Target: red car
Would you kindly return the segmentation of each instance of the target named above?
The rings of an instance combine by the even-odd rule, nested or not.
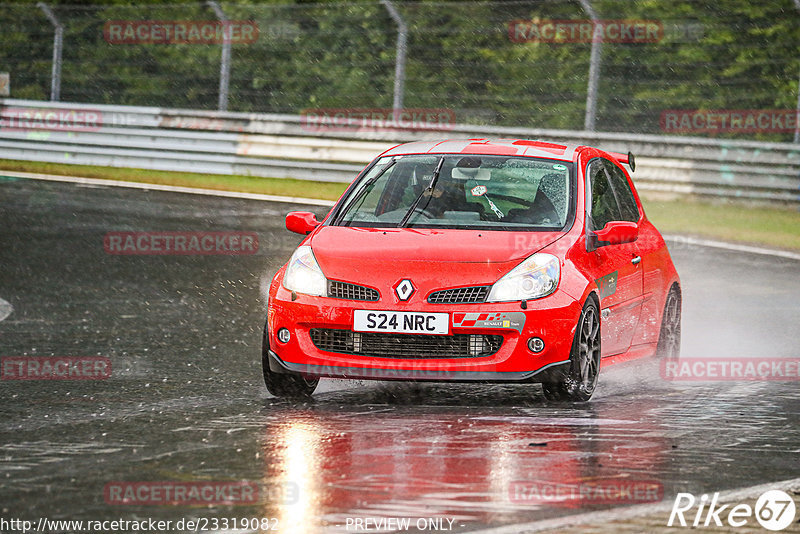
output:
[[[321,223],[309,212],[292,212],[285,217],[288,230],[308,235],[271,282],[262,353],[265,384],[272,394],[285,397],[311,395],[321,377],[388,380],[539,382],[548,400],[586,401],[593,395],[601,366],[657,353],[677,357],[680,344],[681,291],[679,278],[660,232],[648,221],[624,163],[634,170],[634,157],[583,146],[568,146],[537,141],[472,139],[406,143],[384,152],[365,168]]]

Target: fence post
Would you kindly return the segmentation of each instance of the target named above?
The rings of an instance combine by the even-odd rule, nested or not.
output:
[[[800,143],[800,78],[798,84],[798,95],[795,120],[796,124],[794,135],[794,143]],[[800,12],[800,0],[794,0],[794,4],[797,10]]]
[[[44,13],[54,27],[55,30],[54,35],[53,54],[51,74],[51,88],[50,101],[60,101],[60,95],[62,59],[63,35],[63,27],[50,8],[43,2],[38,2],[37,5]]]
[[[229,90],[230,74],[231,40],[226,37],[223,39],[220,69],[220,74],[218,111],[227,111]],[[215,13],[218,19],[225,25],[229,20],[219,5],[216,1],[209,0],[207,4]],[[228,35],[225,31],[223,35]]]
[[[397,25],[398,29],[398,33],[396,49],[396,58],[394,87],[393,108],[395,121],[399,120],[401,112],[403,108],[406,58],[407,50],[407,36],[408,30],[407,26],[397,10],[390,0],[381,0],[381,2],[386,8],[390,15]]]
[[[588,131],[595,131],[596,116],[598,85],[601,64],[602,44],[602,31],[599,38],[596,35],[596,31],[599,20],[589,0],[579,0],[584,10],[589,16],[593,23],[592,44],[591,48],[590,63],[585,115],[584,129]]]

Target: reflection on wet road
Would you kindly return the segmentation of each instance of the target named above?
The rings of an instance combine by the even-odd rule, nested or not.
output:
[[[626,499],[536,499],[544,489],[645,483],[655,487],[658,498],[672,499],[677,492],[717,491],[800,476],[800,405],[797,382],[668,382],[661,379],[657,360],[604,367],[597,396],[587,405],[565,406],[545,401],[538,386],[418,384],[324,381],[312,401],[293,403],[268,397],[261,381],[259,345],[264,318],[264,286],[300,239],[282,229],[282,215],[292,206],[249,201],[16,180],[0,181],[0,265],[0,295],[14,310],[0,325],[0,356],[106,356],[114,368],[108,381],[1,381],[0,499],[4,517],[89,519],[122,518],[276,517],[282,532],[347,532],[353,518],[446,518],[456,532],[625,505]],[[800,321],[800,266],[796,262],[686,246],[672,250],[684,285],[684,353],[695,356],[797,357],[794,328]],[[254,256],[114,256],[104,253],[103,236],[110,231],[245,231],[258,233],[260,249]],[[202,505],[109,504],[103,493],[108,483],[136,481],[250,481],[262,488],[255,503]]]

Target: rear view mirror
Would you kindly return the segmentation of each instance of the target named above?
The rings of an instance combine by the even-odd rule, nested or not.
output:
[[[613,245],[633,242],[637,240],[638,236],[638,226],[636,222],[620,221],[611,221],[606,224],[602,230],[594,232],[598,245]]]
[[[299,234],[306,235],[312,231],[320,224],[313,213],[309,212],[302,212],[298,211],[288,213],[285,220],[286,228],[291,231]]]
[[[482,180],[484,181],[491,180],[491,169],[487,168],[461,168],[457,167],[452,169],[451,174],[452,179],[457,180]]]

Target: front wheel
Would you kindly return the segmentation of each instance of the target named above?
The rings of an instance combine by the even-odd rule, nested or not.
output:
[[[589,400],[593,394],[596,387],[599,373],[601,340],[598,308],[594,301],[590,298],[583,307],[577,326],[571,352],[569,370],[562,378],[552,382],[546,382],[542,384],[545,397],[550,400],[563,401],[584,402]]]
[[[302,375],[293,373],[277,373],[271,370],[269,364],[269,338],[265,324],[262,340],[262,366],[264,379],[267,390],[274,396],[284,398],[300,398],[310,396],[316,388],[319,382],[319,378],[308,378]]]

